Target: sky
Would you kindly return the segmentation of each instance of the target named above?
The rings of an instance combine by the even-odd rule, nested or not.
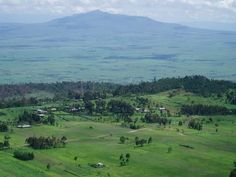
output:
[[[21,22],[27,23],[42,22],[61,17],[79,13],[83,13],[94,10],[100,10],[112,13],[126,14],[129,15],[146,16],[159,21],[179,23],[209,22],[226,23],[236,23],[236,0],[0,0],[0,22]]]

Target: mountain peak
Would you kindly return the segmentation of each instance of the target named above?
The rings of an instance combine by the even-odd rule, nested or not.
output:
[[[106,12],[99,10],[94,10],[86,12],[88,14],[105,14]]]

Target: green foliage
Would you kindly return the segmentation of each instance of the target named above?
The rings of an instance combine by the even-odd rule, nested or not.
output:
[[[46,166],[47,170],[50,170],[51,169],[51,165],[48,163]]]
[[[5,134],[3,141],[4,142],[0,142],[0,150],[6,149],[10,148],[10,144],[9,141],[10,137],[6,135]]]
[[[195,119],[191,119],[188,124],[188,127],[193,129],[200,130],[198,131],[202,130],[203,127],[201,122],[199,120]]]
[[[130,157],[131,157],[129,153],[126,153],[125,157],[123,154],[121,154],[119,160],[120,158],[120,166],[125,166],[129,163],[130,159]]]
[[[1,122],[0,120],[0,132],[7,132],[8,130],[8,126],[6,122]]]
[[[27,99],[23,97],[24,98],[18,99],[10,99],[4,100],[0,102],[0,108],[5,108],[16,107],[20,107],[34,105],[38,105],[39,101],[35,98],[32,97],[32,98]],[[1,84],[0,87],[1,89]]]
[[[172,147],[168,147],[167,153],[171,153],[172,151]]]
[[[217,94],[219,95],[224,93],[228,90],[234,88],[236,88],[236,84],[232,82],[224,81],[212,80],[205,78],[207,77],[199,76],[187,76],[183,78],[171,78],[161,79],[157,81],[147,82],[143,82],[139,84],[132,84],[124,86],[120,86],[114,91],[114,95],[138,94],[140,93],[145,94],[143,93],[152,94],[159,93],[165,91],[175,89],[179,89],[181,88],[189,92],[195,93],[202,96],[210,96],[213,94]]]
[[[25,111],[20,115],[19,115],[17,119],[17,123],[23,123],[21,122],[25,123],[24,122],[31,124],[37,123],[41,123],[42,121],[42,120],[39,115],[36,114],[31,112]]]
[[[116,115],[123,120],[129,122],[130,119],[128,118],[134,114],[134,110],[133,106],[126,102],[118,100],[111,100],[108,104],[108,110],[112,113]]]
[[[95,110],[95,106],[93,102],[92,101],[88,101],[86,102],[85,103],[85,108],[88,112],[88,113],[92,115],[92,114]]]
[[[159,125],[163,125],[166,126],[168,124],[170,125],[171,124],[171,120],[166,118],[162,118],[157,114],[155,114],[147,113],[144,118],[140,119],[144,122],[149,123],[159,123]]]
[[[135,144],[136,146],[143,147],[143,145],[147,143],[148,141],[145,139],[139,139],[139,137],[135,137]]]
[[[150,144],[151,144],[153,140],[152,141],[152,137],[149,137],[147,143]]]
[[[233,169],[230,173],[229,177],[236,177],[236,169]]]
[[[235,90],[231,90],[227,92],[226,95],[226,100],[228,103],[236,105],[236,91]]]
[[[29,152],[17,150],[15,150],[13,154],[14,157],[21,160],[26,161],[35,159],[34,158],[34,153],[33,152]]]
[[[125,143],[126,139],[124,136],[121,136],[120,139],[120,143],[123,144]]]
[[[236,114],[236,109],[227,109],[226,107],[214,105],[205,105],[199,104],[197,105],[185,105],[181,107],[181,112],[182,114],[193,115],[225,115]]]
[[[51,137],[42,137],[42,136],[38,138],[36,137],[30,137],[25,140],[26,143],[31,147],[35,149],[45,149],[61,147],[65,147],[67,138],[64,136],[61,138],[57,138],[53,136]]]

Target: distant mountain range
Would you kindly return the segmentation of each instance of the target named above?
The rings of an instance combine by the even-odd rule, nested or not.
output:
[[[123,15],[115,14],[111,14],[97,10],[82,14],[78,14],[58,19],[53,20],[45,23],[31,24],[0,24],[0,29],[1,35],[11,35],[36,36],[49,34],[52,35],[61,35],[61,32],[65,32],[82,33],[80,32],[97,34],[98,33],[108,34],[113,33],[153,33],[173,33],[186,31],[187,33],[199,31],[200,30],[177,24],[159,22],[146,17],[132,16]]]
[[[236,63],[235,53],[236,43],[236,32],[216,31],[193,28],[177,24],[159,22],[146,17],[131,16],[115,14],[111,14],[99,11],[93,11],[88,13],[80,14],[53,20],[45,23],[29,24],[0,24],[0,83],[17,82],[49,82],[65,80],[88,80],[120,82],[129,82],[165,77],[199,74],[207,76],[211,78],[234,80],[236,75],[235,69]]]

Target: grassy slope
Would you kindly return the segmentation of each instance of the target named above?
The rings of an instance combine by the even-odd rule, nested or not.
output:
[[[231,124],[235,120],[235,116],[213,116],[214,123],[204,125],[203,131],[199,132],[194,130],[187,129],[186,126],[178,127],[176,124],[179,119],[185,119],[185,117],[171,119],[173,123],[170,127],[165,128],[154,125],[145,125],[145,128],[137,131],[129,129],[122,128],[116,123],[104,122],[106,123],[91,122],[77,116],[63,115],[67,121],[58,120],[58,126],[35,126],[29,129],[19,129],[13,128],[13,132],[9,133],[11,137],[10,142],[12,146],[12,150],[0,151],[0,160],[5,163],[0,163],[0,172],[1,176],[15,176],[20,177],[29,176],[75,176],[65,171],[66,170],[80,176],[108,176],[108,172],[113,177],[127,176],[144,177],[142,176],[153,177],[165,177],[169,176],[178,177],[192,177],[197,175],[199,177],[227,177],[232,167],[232,163],[235,159],[236,153],[236,124]],[[66,148],[53,149],[47,150],[34,150],[24,147],[24,139],[31,135],[41,136],[39,135],[48,136],[52,135],[59,136],[66,136],[69,142]],[[186,96],[187,93],[180,93],[176,96],[171,98],[167,98],[168,93],[163,93],[156,95],[150,95],[146,96],[159,103],[168,106],[172,109],[178,109],[179,105],[193,101],[196,103],[212,103],[226,104],[217,100],[202,98],[192,95]],[[13,150],[19,148],[28,149],[35,152],[36,157],[34,161],[24,162],[16,159],[12,157]],[[153,137],[153,143],[140,148],[134,148],[134,137],[137,136],[144,138]],[[119,167],[119,156],[123,153],[130,153],[131,157],[129,165],[125,167]],[[10,119],[24,108],[10,109],[0,110],[0,112],[8,113],[8,115],[0,117],[2,119]],[[107,166],[103,169],[94,169],[88,166],[88,163],[96,163],[101,161]],[[118,143],[121,135],[129,137],[130,141],[123,145]],[[179,146],[179,144],[192,145],[195,149],[190,149]],[[215,123],[219,124],[219,133],[215,132]],[[51,169],[47,171],[46,166],[49,162],[51,165]],[[167,154],[168,147],[172,147],[173,151]],[[73,161],[74,156],[78,156],[78,162]],[[0,133],[1,140],[6,133]],[[180,128],[180,132],[176,132],[176,128]],[[92,125],[93,129],[88,128]],[[77,166],[81,163],[81,167]]]

